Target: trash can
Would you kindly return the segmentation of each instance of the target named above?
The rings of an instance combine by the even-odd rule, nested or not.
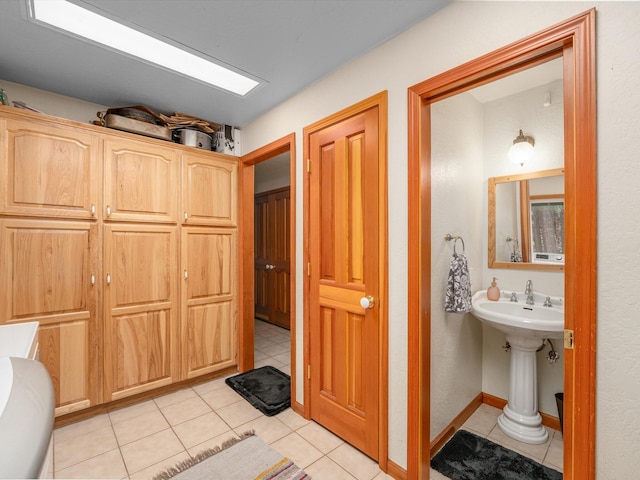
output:
[[[556,393],[555,395],[557,407],[558,410],[560,423],[561,427],[561,431],[563,432],[563,393]]]

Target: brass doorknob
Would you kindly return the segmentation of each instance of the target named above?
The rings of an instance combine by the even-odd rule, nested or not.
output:
[[[370,296],[365,296],[360,299],[360,304],[362,308],[369,309],[373,308],[375,304],[375,300],[374,297]]]

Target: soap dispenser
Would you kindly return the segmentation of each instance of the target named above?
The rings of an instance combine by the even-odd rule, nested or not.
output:
[[[488,299],[494,301],[495,301],[499,300],[500,296],[500,291],[496,284],[496,277],[493,277],[493,280],[490,286],[487,290],[486,294]]]

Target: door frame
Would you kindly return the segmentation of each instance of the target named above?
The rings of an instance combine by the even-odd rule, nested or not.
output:
[[[379,360],[378,370],[379,380],[379,437],[378,462],[381,469],[386,472],[388,468],[388,300],[388,215],[387,178],[388,92],[385,90],[303,128],[303,157],[307,163],[307,172],[309,172],[310,144],[310,136],[314,133],[372,108],[378,107],[379,145],[380,178],[378,186],[379,226],[379,256],[377,260],[380,267],[379,276],[380,307],[379,312]],[[311,383],[309,378],[310,354],[310,279],[308,274],[303,276],[303,336],[303,358],[307,371],[304,377],[304,417],[310,418]],[[310,218],[310,181],[308,173],[303,180],[303,264],[310,265],[309,244]]]
[[[254,322],[254,297],[255,293],[254,270],[254,165],[270,159],[278,155],[289,152],[290,160],[289,176],[290,180],[290,212],[289,216],[290,230],[289,240],[290,244],[290,335],[291,357],[291,404],[295,411],[296,400],[295,396],[296,386],[295,378],[296,366],[295,362],[296,354],[296,319],[295,315],[296,293],[296,245],[295,241],[296,229],[296,210],[295,206],[296,186],[296,161],[295,132],[283,137],[240,157],[239,192],[240,229],[238,255],[240,272],[238,290],[242,294],[238,306],[239,327],[238,338],[238,367],[240,372],[245,372],[254,368],[254,345],[255,341]]]
[[[430,103],[447,97],[556,57],[563,56],[565,186],[565,229],[569,234],[566,239],[565,286],[565,329],[574,330],[574,349],[565,349],[564,384],[564,479],[585,480],[595,478],[595,383],[597,230],[596,195],[596,85],[595,54],[595,8],[424,81],[408,89],[409,237],[409,282],[408,447],[408,479],[428,479],[430,466],[430,290],[431,256]]]

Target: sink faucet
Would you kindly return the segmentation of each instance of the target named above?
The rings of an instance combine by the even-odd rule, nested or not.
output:
[[[527,280],[526,286],[525,288],[526,302],[527,305],[534,305],[534,301],[533,290],[532,282],[531,280]]]

